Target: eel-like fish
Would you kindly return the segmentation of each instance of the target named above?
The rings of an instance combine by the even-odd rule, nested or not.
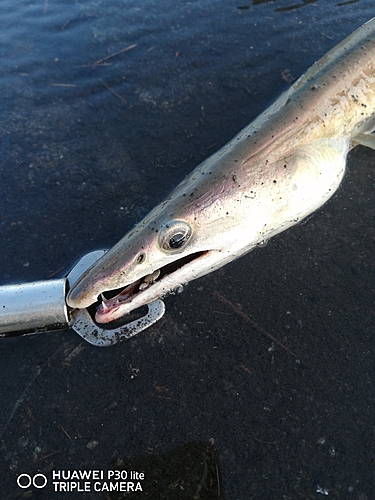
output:
[[[353,33],[318,61],[267,109],[227,144],[197,167],[174,191],[83,275],[70,291],[66,302],[73,308],[85,308],[99,300],[100,304],[95,319],[100,323],[110,322],[139,307],[180,289],[182,285],[213,271],[246,253],[278,233],[294,225],[323,205],[334,193],[340,184],[344,174],[347,154],[350,149],[361,144],[375,149],[375,136],[371,135],[375,127],[375,17]]]

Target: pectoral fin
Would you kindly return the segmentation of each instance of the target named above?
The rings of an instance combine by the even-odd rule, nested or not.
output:
[[[316,209],[329,199],[336,190],[340,183],[344,174],[347,154],[349,145],[348,140],[344,138],[338,138],[336,139],[322,139],[314,141],[307,145],[298,149],[290,159],[290,169],[293,173],[291,178],[293,189],[290,200],[288,202],[290,206],[294,205],[294,213],[304,216]]]
[[[360,145],[371,148],[371,149],[375,150],[375,135],[371,134],[357,134],[352,140],[354,146]]]

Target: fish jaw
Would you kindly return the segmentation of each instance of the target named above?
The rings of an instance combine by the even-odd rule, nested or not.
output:
[[[211,250],[212,251],[201,252],[193,255],[192,260],[182,265],[169,274],[163,275],[160,280],[156,280],[150,284],[144,290],[140,289],[144,281],[141,279],[124,288],[119,294],[110,299],[103,299],[96,312],[95,319],[98,323],[108,323],[119,319],[133,310],[148,304],[171,293],[179,293],[183,290],[183,286],[189,282],[214,270],[224,265],[223,261],[227,256],[227,261],[233,260],[234,257],[232,252],[219,251]],[[178,266],[180,262],[176,261],[175,265]]]

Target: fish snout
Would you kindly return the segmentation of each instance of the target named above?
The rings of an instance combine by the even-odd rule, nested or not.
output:
[[[71,288],[67,295],[66,302],[68,306],[74,309],[84,309],[90,306],[95,303],[100,292],[96,293],[96,291],[92,289],[81,287],[78,283]]]

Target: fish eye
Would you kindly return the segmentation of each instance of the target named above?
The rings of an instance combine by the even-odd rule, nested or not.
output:
[[[186,240],[186,236],[184,233],[180,232],[179,232],[177,233],[176,233],[170,238],[169,243],[169,247],[173,249],[175,249],[179,248],[184,244]]]
[[[181,251],[191,236],[192,232],[191,226],[187,223],[183,221],[179,220],[174,220],[163,223],[159,232],[159,244],[161,248],[167,251]]]

